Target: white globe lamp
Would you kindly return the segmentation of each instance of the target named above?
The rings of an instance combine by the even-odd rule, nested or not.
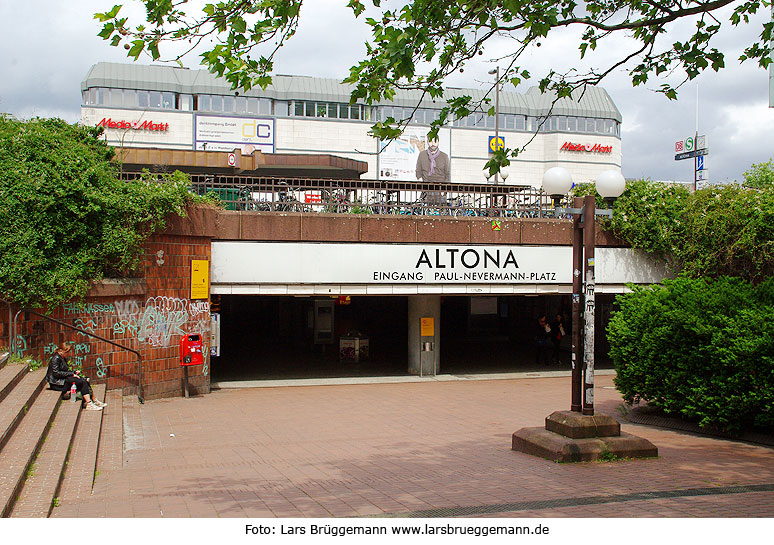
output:
[[[500,174],[504,182],[505,182],[510,174],[509,170],[507,167],[503,167],[500,171]]]
[[[549,169],[543,174],[542,185],[545,192],[552,197],[555,207],[560,199],[569,192],[572,186],[572,177],[569,171],[562,167],[554,167]]]
[[[625,179],[621,173],[615,170],[608,170],[601,173],[596,179],[596,189],[600,196],[601,196],[607,200],[619,197],[623,192],[625,188]]]

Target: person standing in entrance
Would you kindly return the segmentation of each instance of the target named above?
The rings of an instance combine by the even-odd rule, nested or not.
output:
[[[563,325],[563,317],[561,313],[557,313],[555,320],[551,326],[552,329],[551,334],[551,339],[553,346],[552,360],[556,364],[560,363],[559,357],[561,340],[566,335]]]
[[[535,329],[534,337],[536,350],[535,364],[539,365],[542,359],[545,366],[548,366],[548,352],[551,347],[551,327],[547,322],[546,315],[541,315],[538,319]]]

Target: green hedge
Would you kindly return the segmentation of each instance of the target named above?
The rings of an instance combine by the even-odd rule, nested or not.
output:
[[[608,325],[608,337],[617,373],[615,384],[627,402],[646,401],[668,413],[697,421],[703,427],[734,433],[753,426],[769,428],[774,426],[774,279],[770,278],[757,286],[739,278],[723,277],[716,279],[679,277],[651,287],[635,287],[633,292],[617,297],[619,308]]]

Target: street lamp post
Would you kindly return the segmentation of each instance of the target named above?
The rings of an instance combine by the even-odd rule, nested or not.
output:
[[[572,177],[566,169],[559,167],[554,167],[545,172],[543,179],[543,189],[552,197],[557,214],[573,214],[573,279],[572,306],[573,314],[572,337],[572,352],[571,411],[578,412],[588,415],[594,415],[594,380],[595,264],[595,219],[597,215],[612,217],[612,210],[596,209],[594,195],[573,198],[573,208],[562,208],[558,206],[560,200],[572,187]],[[606,199],[613,199],[621,195],[625,187],[625,180],[618,171],[604,171],[596,180],[597,191]],[[580,327],[583,323],[583,335]]]
[[[570,462],[598,460],[611,453],[621,458],[658,457],[658,449],[650,441],[621,431],[619,422],[607,414],[594,414],[594,364],[595,258],[595,217],[599,215],[612,217],[612,210],[595,209],[595,196],[574,197],[572,209],[559,207],[559,201],[572,187],[572,177],[565,168],[555,167],[545,172],[543,179],[543,189],[552,197],[556,213],[573,215],[573,294],[571,407],[569,411],[556,411],[547,416],[543,428],[522,428],[512,435],[512,449],[559,462]],[[596,191],[606,199],[614,199],[623,192],[625,181],[619,171],[606,171],[596,178]]]

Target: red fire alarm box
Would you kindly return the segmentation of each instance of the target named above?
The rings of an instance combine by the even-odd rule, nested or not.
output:
[[[181,337],[180,342],[180,365],[183,366],[198,365],[203,364],[202,341],[200,334],[192,334]]]

